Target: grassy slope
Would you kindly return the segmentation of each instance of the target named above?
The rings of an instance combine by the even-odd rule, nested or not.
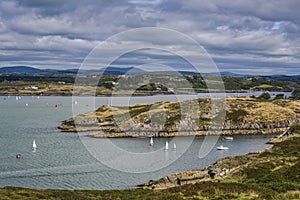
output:
[[[201,182],[194,184],[190,184],[163,190],[149,190],[145,189],[127,190],[115,191],[117,190],[103,191],[85,191],[49,190],[29,189],[10,187],[6,187],[0,190],[0,199],[300,199],[300,137],[299,132],[296,135],[274,145],[274,147],[260,154],[250,154],[242,156],[233,157],[229,157],[221,163],[225,166],[240,166],[230,176],[224,179],[212,179],[212,181]]]

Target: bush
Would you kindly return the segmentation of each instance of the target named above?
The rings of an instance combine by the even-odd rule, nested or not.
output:
[[[275,98],[276,100],[279,99],[284,99],[284,94],[277,94]]]
[[[299,100],[300,98],[300,89],[298,88],[294,90],[293,90],[292,94],[292,98],[296,100]]]
[[[269,100],[271,97],[271,95],[267,92],[263,93],[257,98],[260,99],[265,100]]]

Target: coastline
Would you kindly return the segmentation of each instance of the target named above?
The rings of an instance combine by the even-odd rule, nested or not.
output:
[[[170,188],[187,184],[194,184],[199,182],[214,181],[219,181],[228,177],[232,175],[236,171],[248,164],[261,154],[265,152],[271,151],[275,144],[281,143],[286,140],[294,134],[292,128],[288,129],[292,131],[286,131],[279,136],[273,137],[272,136],[266,144],[272,144],[273,146],[266,149],[260,152],[251,152],[244,155],[236,156],[231,156],[220,159],[213,163],[201,169],[197,169],[174,173],[163,177],[158,180],[150,180],[146,183],[138,185],[138,187],[143,189],[162,190]],[[235,162],[238,160],[243,160],[237,165]]]
[[[126,133],[122,132],[119,133],[109,134],[98,132],[93,134],[89,134],[85,136],[95,138],[121,138],[142,137],[149,137],[149,135],[154,138],[158,138],[179,137],[187,137],[192,136],[190,137],[204,136],[208,135],[208,131],[207,131],[185,132],[184,131],[180,132],[176,132],[172,133],[165,132],[161,132],[157,134],[149,134],[145,133],[144,135],[127,132]],[[278,134],[283,132],[289,129],[288,127],[283,127],[285,128],[264,129],[260,130],[253,129],[255,130],[224,130],[217,132],[209,132],[209,135],[229,136],[240,135],[265,135]]]
[[[0,197],[6,199],[38,199],[42,198],[47,199],[138,199],[146,198],[157,199],[174,199],[199,198],[209,199],[213,198],[242,199],[297,199],[300,194],[300,182],[298,178],[300,176],[299,167],[300,141],[299,128],[292,136],[284,137],[282,141],[275,142],[272,147],[262,152],[251,153],[240,156],[234,156],[223,158],[203,169],[186,171],[166,176],[156,181],[151,180],[147,183],[140,185],[140,188],[127,190],[63,190],[41,189],[33,189],[7,186],[0,189]],[[178,177],[180,177],[180,181],[178,183]]]
[[[181,114],[180,106],[185,103],[189,103],[188,101],[178,102],[159,102],[148,104],[136,104],[128,108],[119,106],[114,107],[107,105],[103,105],[94,111],[83,113],[71,118],[62,121],[58,128],[63,132],[85,132],[89,137],[100,138],[145,137],[163,137],[186,136],[201,136],[209,134],[234,135],[243,134],[247,135],[254,134],[274,134],[281,133],[287,130],[291,125],[300,123],[299,114],[300,101],[286,100],[259,101],[255,99],[247,98],[227,98],[225,107],[226,116],[220,129],[213,129],[215,123],[220,115],[211,113],[210,103],[210,99],[195,99],[199,104],[199,109],[191,113]],[[152,114],[150,115],[150,108]]]

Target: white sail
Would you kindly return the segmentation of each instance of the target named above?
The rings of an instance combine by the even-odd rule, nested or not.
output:
[[[176,149],[176,143],[174,141],[173,145],[173,149]]]
[[[34,141],[33,139],[32,150],[35,150],[37,147],[35,140]]]
[[[154,142],[153,143],[153,138],[151,136],[150,141],[150,146],[153,146]]]
[[[226,140],[233,140],[233,137],[228,136],[223,138]]]
[[[169,149],[169,145],[167,140],[165,146],[165,150],[168,150]]]

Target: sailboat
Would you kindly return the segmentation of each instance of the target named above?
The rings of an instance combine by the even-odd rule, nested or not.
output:
[[[228,136],[223,138],[226,140],[233,140],[233,137]]]
[[[177,147],[175,141],[173,144],[173,150],[176,150]]]
[[[169,145],[167,140],[165,146],[165,150],[166,152],[169,148]]]
[[[222,145],[218,147],[217,146],[217,150],[228,150],[229,148]]]
[[[35,140],[33,140],[32,149],[34,152],[37,148],[37,146]]]
[[[153,143],[153,138],[151,136],[149,144],[151,146],[153,146],[154,142]]]

